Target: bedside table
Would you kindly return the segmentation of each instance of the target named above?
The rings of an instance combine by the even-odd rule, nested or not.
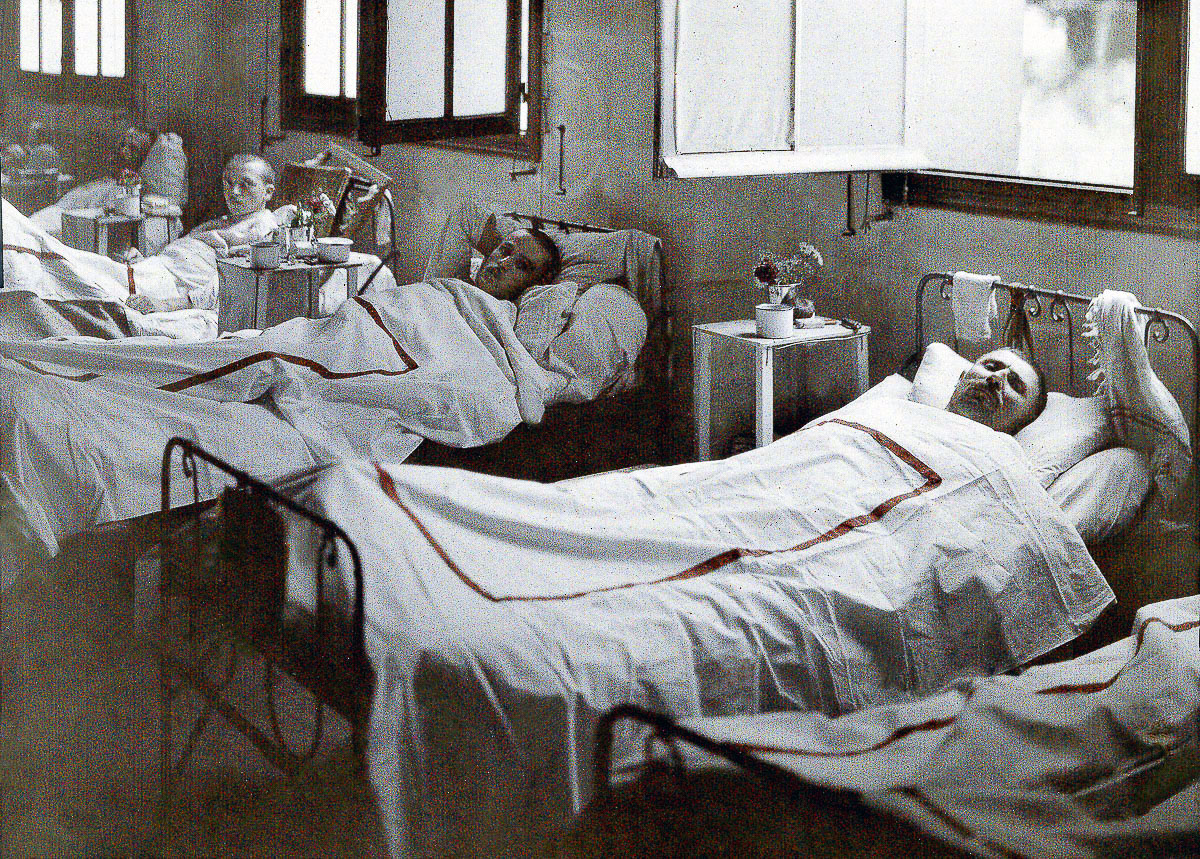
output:
[[[217,263],[219,275],[218,308],[218,332],[267,328],[296,317],[317,318],[320,314],[320,291],[329,275],[340,268],[346,272],[346,299],[357,293],[359,267],[365,264],[363,258],[355,259],[353,254],[346,263],[311,263],[300,261],[284,264],[276,268],[254,268],[247,258],[237,257],[218,258]]]
[[[774,339],[756,337],[754,319],[693,325],[694,383],[693,396],[697,460],[712,459],[713,344],[718,343],[730,344],[734,351],[750,356],[753,361],[755,446],[760,448],[774,439],[774,376],[776,351],[800,349],[820,361],[830,361],[833,377],[826,373],[823,381],[836,386],[835,400],[826,411],[844,404],[867,390],[868,384],[868,339],[871,330],[865,324],[854,330],[834,320],[820,328],[797,329],[789,337]]]
[[[117,213],[108,213],[100,209],[86,209],[62,212],[62,242],[73,248],[108,256],[110,251],[110,230],[128,228],[130,235],[130,243],[146,257],[159,253],[169,243],[179,237],[181,224],[178,218],[161,215],[146,215],[130,216]]]

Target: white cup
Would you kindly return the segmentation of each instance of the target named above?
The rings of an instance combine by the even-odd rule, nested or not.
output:
[[[281,265],[282,249],[275,241],[261,241],[250,245],[250,263],[252,267],[261,269],[268,268],[277,268]]]
[[[794,332],[794,309],[791,305],[777,304],[759,304],[756,308],[756,332],[758,337],[775,339],[791,336]]]

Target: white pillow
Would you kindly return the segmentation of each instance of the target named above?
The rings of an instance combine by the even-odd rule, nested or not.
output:
[[[573,369],[579,378],[572,384],[575,396],[587,400],[594,399],[602,393],[613,393],[630,387],[635,380],[635,363],[647,336],[648,324],[646,315],[637,299],[627,290],[617,285],[604,283],[591,286],[582,292],[570,311],[571,318],[564,331],[551,342],[550,350]]]
[[[518,298],[516,319],[514,327],[517,338],[536,360],[540,362],[544,359],[551,341],[562,333],[569,320],[569,313],[578,296],[578,285],[571,283],[557,283],[548,285],[535,285],[525,290]]]
[[[1146,455],[1128,448],[1116,447],[1091,454],[1068,469],[1046,489],[1073,523],[1085,542],[1092,543],[1124,530],[1135,517],[1151,486],[1151,470]]]
[[[893,373],[871,387],[857,398],[858,403],[879,398],[908,399],[914,384],[897,373]]]
[[[159,135],[149,149],[139,170],[143,180],[143,192],[164,197],[173,204],[181,207],[186,204],[188,191],[187,158],[183,148],[182,139],[178,134],[167,132]]]
[[[950,347],[939,342],[928,344],[914,379],[912,388],[908,396],[913,401],[938,408],[945,409],[949,402],[955,387],[962,373],[972,366],[971,362],[955,353]]]
[[[1043,486],[1048,486],[1071,467],[1110,444],[1114,437],[1105,398],[1097,396],[1078,398],[1050,391],[1045,409],[1039,417],[1016,433],[1015,437],[1025,451],[1035,472]]]

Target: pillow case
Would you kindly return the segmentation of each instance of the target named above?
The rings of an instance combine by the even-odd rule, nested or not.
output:
[[[1045,410],[1035,420],[1015,434],[1015,438],[1025,451],[1033,469],[1044,487],[1048,487],[1062,474],[1085,458],[1110,445],[1114,438],[1105,398],[1096,396],[1078,398],[1056,392],[1049,392]]]
[[[927,346],[920,365],[914,378],[909,397],[913,401],[938,408],[945,409],[961,374],[973,364],[960,356],[944,343],[934,342]]]
[[[908,399],[914,384],[897,373],[893,373],[871,387],[857,398],[859,402],[883,398]]]
[[[188,183],[187,158],[183,148],[182,138],[178,134],[167,132],[159,135],[149,149],[139,170],[143,180],[143,193],[160,196],[169,200],[171,204],[182,207],[187,203]]]
[[[647,316],[640,304],[629,291],[618,285],[602,283],[584,289],[570,310],[570,318],[564,330],[550,343],[550,351],[574,370],[578,377],[570,386],[571,398],[589,401],[605,393],[614,393],[631,387],[635,381],[635,363],[647,336],[648,326]]]
[[[525,290],[518,298],[514,330],[519,341],[539,363],[543,362],[551,341],[562,333],[570,318],[569,313],[578,296],[578,285],[571,283],[557,283],[546,285],[535,285]]]
[[[1136,516],[1151,487],[1151,470],[1147,456],[1137,451],[1123,447],[1115,447],[1089,455],[1068,469],[1049,486],[1047,491],[1063,510],[1087,544],[1099,541],[1124,530]]]

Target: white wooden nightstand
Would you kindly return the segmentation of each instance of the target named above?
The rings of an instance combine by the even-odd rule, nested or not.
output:
[[[244,257],[219,258],[218,332],[267,328],[296,317],[316,318],[322,314],[320,305],[321,289],[332,273],[340,269],[345,271],[346,291],[344,298],[348,299],[357,293],[359,268],[366,263],[361,255],[352,255],[347,263],[314,263],[304,262],[286,263],[276,268],[256,268]]]
[[[109,213],[99,209],[86,209],[62,212],[62,241],[70,247],[107,256],[110,254],[110,230],[125,228],[129,230],[131,245],[145,256],[155,255],[180,235],[181,224],[178,218],[161,215],[142,215],[132,216],[115,213]]]
[[[735,352],[753,353],[755,446],[761,447],[773,441],[775,405],[774,388],[775,352],[797,348],[807,351],[809,359],[828,360],[829,367],[822,381],[831,387],[833,400],[822,403],[826,411],[844,404],[865,391],[869,383],[868,339],[871,328],[863,324],[854,330],[833,319],[821,327],[796,329],[793,335],[775,340],[756,337],[754,319],[693,325],[694,384],[693,397],[697,460],[712,459],[713,375],[713,347],[715,343],[731,344]]]

